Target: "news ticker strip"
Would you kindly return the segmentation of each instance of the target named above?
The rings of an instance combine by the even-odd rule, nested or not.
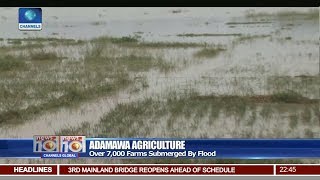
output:
[[[215,176],[224,175],[258,175],[265,176],[288,175],[307,175],[320,176],[320,165],[278,165],[266,164],[252,165],[244,164],[234,165],[230,164],[226,165],[212,164],[193,164],[183,165],[178,164],[172,165],[168,164],[132,165],[127,164],[123,165],[67,165],[0,165],[0,176],[5,175],[36,175],[65,176],[72,175],[76,176],[95,175],[100,175],[104,176],[113,175],[210,175]]]
[[[60,136],[40,135],[33,138],[25,139],[0,139],[0,158],[120,158],[125,159],[148,158],[202,158],[225,159],[285,159],[294,158],[298,159],[305,158],[320,158],[320,139],[190,139],[150,138],[87,138],[84,136]]]

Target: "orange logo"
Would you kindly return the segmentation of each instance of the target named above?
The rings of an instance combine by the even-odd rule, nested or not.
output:
[[[51,140],[48,140],[43,143],[44,144],[43,148],[47,151],[51,151],[55,150],[56,146],[56,143],[55,142]]]

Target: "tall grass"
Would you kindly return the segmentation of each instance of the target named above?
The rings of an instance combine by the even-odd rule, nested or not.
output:
[[[188,48],[203,47],[208,45],[204,43],[197,43],[169,42],[151,42],[143,41],[139,40],[139,38],[135,36],[113,37],[105,36],[103,36],[101,37],[95,38],[91,40],[91,42],[96,43],[98,42],[103,43],[111,43],[119,45],[119,46],[137,48]]]
[[[217,56],[220,52],[225,51],[227,50],[221,47],[206,48],[208,47],[204,48],[200,50],[193,55],[196,57],[202,57],[206,58],[213,57]]]
[[[0,71],[5,71],[20,70],[26,67],[26,65],[25,61],[22,57],[18,57],[9,55],[4,55],[6,56],[0,56]]]
[[[61,56],[60,58],[57,52],[51,52],[47,50],[43,49],[39,49],[41,50],[30,50],[29,53],[29,59],[32,60],[38,61],[49,60],[57,60],[61,59]]]
[[[229,95],[223,96],[218,96],[214,95],[208,96],[204,96],[192,91],[190,93],[182,95],[176,93],[172,93],[167,96],[160,99],[153,98],[149,98],[125,104],[120,104],[113,110],[104,116],[101,121],[97,126],[97,136],[112,137],[138,137],[142,136],[147,137],[151,133],[149,129],[143,128],[138,124],[144,124],[144,127],[151,126],[160,122],[165,123],[168,131],[172,133],[166,135],[174,136],[174,130],[177,122],[181,122],[181,119],[192,128],[192,127],[197,128],[208,117],[211,124],[221,116],[226,117],[232,117],[236,118],[239,124],[243,120],[248,126],[252,126],[256,121],[258,115],[266,120],[276,115],[282,114],[284,112],[282,111],[289,112],[289,110],[284,110],[278,109],[279,105],[276,103],[296,103],[296,101],[288,101],[288,98],[277,98],[272,101],[265,104],[260,104],[256,97],[248,96],[233,96]],[[290,127],[295,128],[297,123],[296,120],[291,120]],[[248,113],[256,111],[259,113],[252,117],[247,117]],[[306,105],[310,107],[316,106],[316,104]],[[246,136],[251,137],[250,131]],[[277,95],[273,95],[270,97],[279,96]],[[262,107],[258,110],[257,106]],[[309,120],[311,118],[309,114],[308,116]],[[296,111],[290,111],[292,113]]]
[[[286,10],[279,11],[275,13],[262,12],[248,11],[246,13],[246,17],[249,18],[258,18],[273,17],[281,19],[296,18],[302,18],[308,20],[315,20],[319,19],[319,9],[317,8],[310,8],[310,9],[306,11],[302,11]]]
[[[60,52],[45,48],[28,48],[20,54],[27,54],[23,57],[7,56],[8,57],[0,56],[0,71],[14,71],[28,66],[33,71],[23,71],[23,73],[15,73],[9,76],[4,77],[5,81],[0,82],[1,87],[0,91],[6,94],[0,94],[0,124],[14,124],[28,121],[32,117],[48,111],[63,107],[72,107],[89,100],[105,96],[125,88],[134,83],[131,74],[135,74],[144,71],[148,71],[152,69],[158,70],[162,72],[168,72],[175,68],[174,64],[163,59],[162,56],[155,56],[144,50],[122,46],[124,43],[139,44],[135,38],[131,37],[114,38],[104,37],[88,41],[85,46],[79,47],[83,53],[82,58],[76,61],[71,60],[63,61],[55,61],[63,59]],[[63,43],[75,42],[71,40],[53,39],[34,38],[26,42],[43,42],[43,46],[50,46],[45,42],[59,43]],[[146,82],[142,82],[142,86],[148,86]],[[18,96],[19,92],[26,92]],[[122,45],[121,49],[117,46]],[[18,78],[18,81],[14,81]]]
[[[275,102],[292,103],[309,103],[316,102],[318,101],[314,100],[304,97],[300,94],[297,93],[293,91],[283,91],[285,92],[281,92],[274,94],[272,94],[270,98],[271,98],[271,100]]]
[[[199,34],[191,33],[186,33],[184,34],[179,34],[176,36],[183,37],[200,37],[205,36],[203,37],[216,36],[240,36],[243,34],[239,33],[219,33],[221,34],[215,33],[203,33]]]

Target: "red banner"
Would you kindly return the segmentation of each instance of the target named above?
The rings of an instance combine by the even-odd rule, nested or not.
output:
[[[60,165],[60,175],[97,175],[101,174],[106,175],[166,175],[274,175],[273,165],[254,165],[256,166],[248,165],[75,165]]]
[[[194,164],[176,165],[153,164],[149,165],[145,164],[137,165],[132,165],[128,164],[124,165],[74,165],[67,165],[23,165],[17,164],[15,165],[0,165],[0,175],[63,175],[61,176],[69,175],[76,176],[91,175],[227,175],[225,176],[234,175],[259,175],[263,176],[284,175],[320,175],[320,165],[245,165],[222,165],[216,164],[198,165]]]
[[[276,174],[279,175],[320,175],[320,165],[277,165],[276,168]]]

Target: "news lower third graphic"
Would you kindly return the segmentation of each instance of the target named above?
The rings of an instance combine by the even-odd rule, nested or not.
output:
[[[19,12],[18,10],[19,16],[19,22],[18,24],[19,30],[28,31],[38,31],[42,30],[42,9],[40,8],[19,8]]]
[[[0,158],[116,158],[125,159],[148,158],[200,158],[223,159],[285,159],[320,158],[320,139],[191,139],[151,138],[87,138],[84,136],[68,136],[42,135],[27,139],[0,139]]]

